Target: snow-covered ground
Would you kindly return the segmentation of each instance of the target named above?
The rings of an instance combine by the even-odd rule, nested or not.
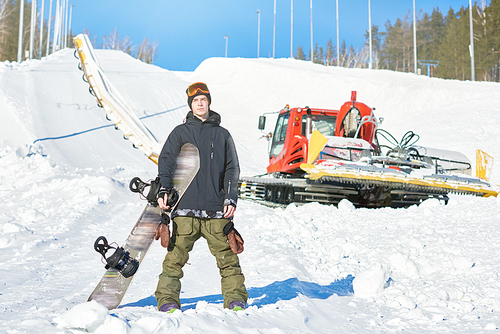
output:
[[[235,222],[246,243],[240,258],[250,296],[248,309],[236,313],[222,308],[218,271],[203,239],[197,243],[186,266],[182,293],[183,311],[165,315],[157,312],[154,293],[165,250],[155,243],[135,277],[119,309],[110,311],[86,299],[105,271],[92,245],[100,234],[121,244],[146,204],[128,190],[128,182],[134,175],[148,180],[156,175],[156,167],[109,125],[82,79],[72,50],[63,50],[39,62],[0,63],[0,333],[187,333],[382,333],[403,331],[413,333],[486,333],[498,331],[500,324],[500,199],[452,196],[448,206],[432,200],[407,209],[356,209],[345,200],[338,207],[315,204],[273,209],[244,201],[239,202]],[[257,128],[258,116],[287,105],[338,108],[357,90],[358,100],[376,108],[377,116],[386,118],[382,127],[400,139],[410,129],[421,136],[421,145],[459,151],[473,159],[477,148],[500,158],[500,84],[450,81],[379,70],[330,68],[290,59],[207,59],[193,72],[173,72],[140,62],[120,52],[95,50],[103,69],[139,117],[162,113],[142,120],[158,140],[164,140],[172,128],[182,121],[187,111],[185,89],[190,82],[207,81],[212,94],[212,109],[222,114],[222,123],[234,136],[244,176],[263,173],[267,164],[267,143]],[[491,183],[500,184],[500,168],[495,166]],[[274,125],[271,115],[266,131],[271,131]]]

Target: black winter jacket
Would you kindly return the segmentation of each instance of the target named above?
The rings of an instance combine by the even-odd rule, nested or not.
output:
[[[229,132],[219,125],[221,120],[220,115],[210,110],[208,119],[203,122],[190,111],[187,115],[185,123],[178,126],[171,132],[164,145],[159,157],[158,166],[161,187],[172,188],[172,177],[176,167],[176,158],[184,144],[191,143],[198,148],[200,157],[200,168],[197,174],[179,202],[177,209],[188,209],[212,211],[223,211],[223,205],[232,204],[236,206],[238,193],[238,184],[240,169],[234,142]]]

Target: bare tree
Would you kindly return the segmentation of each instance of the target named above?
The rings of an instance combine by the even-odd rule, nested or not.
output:
[[[108,36],[103,36],[103,49],[121,50],[131,55],[132,55],[133,51],[132,43],[130,37],[126,36],[122,39],[121,40],[117,32],[117,28],[115,28],[112,33]]]
[[[0,34],[3,34],[7,32],[9,28],[5,23],[5,18],[12,14],[14,10],[14,6],[8,6],[9,2],[9,0],[0,0]]]
[[[9,15],[9,12],[10,12],[14,9],[8,10],[7,5],[8,0],[0,0],[0,33],[5,27],[1,24],[3,23],[3,19]]]
[[[144,38],[139,47],[137,55],[137,59],[150,64],[153,63],[154,59],[156,56],[159,43],[155,40],[151,43],[149,43],[148,39]]]

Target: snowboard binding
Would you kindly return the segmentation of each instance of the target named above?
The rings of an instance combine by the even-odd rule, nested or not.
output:
[[[142,196],[146,198],[149,203],[154,206],[158,206],[157,200],[158,194],[162,195],[164,191],[161,187],[159,177],[149,182],[142,181],[139,177],[135,177],[130,181],[129,188],[132,192],[138,193]],[[167,206],[173,207],[179,199],[179,195],[176,189],[172,188],[167,191]],[[146,196],[145,191],[149,186],[149,190]]]
[[[131,258],[129,252],[124,251],[123,247],[114,247],[109,245],[107,239],[103,236],[99,236],[96,240],[94,244],[94,248],[97,252],[101,254],[106,263],[105,267],[106,269],[113,268],[119,272],[126,278],[133,276],[136,272],[139,266],[139,262],[135,259]],[[115,252],[111,255],[107,259],[105,255],[109,249],[115,249]]]
[[[157,205],[157,195],[160,189],[160,185],[159,178],[157,178],[149,183],[142,181],[139,177],[135,177],[130,181],[129,188],[132,192],[138,193],[146,198],[150,204]],[[150,188],[146,196],[145,192],[146,188]]]

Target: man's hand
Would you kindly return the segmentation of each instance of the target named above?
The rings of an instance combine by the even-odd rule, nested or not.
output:
[[[234,215],[236,208],[232,205],[225,205],[224,208],[224,218],[229,218],[233,216],[235,216]]]
[[[167,198],[168,194],[165,194],[164,197],[158,197],[158,199],[157,201],[160,208],[164,210],[167,210],[171,207],[167,205]]]
[[[157,201],[160,208],[164,210],[168,210],[176,204],[178,200],[179,196],[177,191],[173,188],[161,188],[157,196]]]

